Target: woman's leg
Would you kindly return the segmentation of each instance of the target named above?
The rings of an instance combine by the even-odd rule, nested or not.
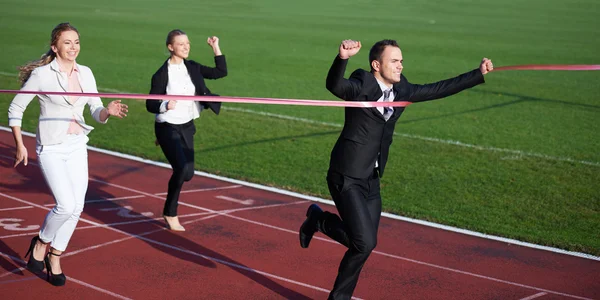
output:
[[[158,123],[154,126],[157,139],[162,150],[172,167],[173,172],[168,184],[168,191],[163,212],[166,222],[170,225],[171,229],[178,230],[184,230],[180,224],[177,215],[178,200],[184,182],[190,180],[193,176],[194,170],[193,135],[195,130],[193,122],[181,125],[174,125],[163,123]]]
[[[88,139],[85,135],[75,136],[70,135],[64,143],[57,145],[39,147],[38,157],[43,175],[56,201],[56,205],[47,215],[39,235],[42,242],[51,244],[51,251],[61,253],[65,250],[74,231],[83,208],[88,182],[87,152],[86,145]],[[58,256],[51,259],[53,274],[61,273]],[[39,253],[34,252],[36,259],[39,258]]]
[[[71,146],[71,152],[66,162],[66,166],[68,171],[68,177],[66,180],[70,183],[71,189],[75,203],[73,211],[71,215],[59,229],[56,234],[55,238],[51,244],[52,247],[50,251],[59,255],[66,250],[68,244],[75,230],[79,219],[84,207],[85,199],[89,181],[87,148],[86,147],[88,138],[84,135],[74,137]],[[60,256],[50,255],[50,261],[54,274],[62,273],[59,262]]]
[[[181,136],[178,131],[176,126],[164,123],[156,123],[156,137],[163,152],[170,164],[173,170],[172,175],[168,183],[168,191],[163,211],[163,215],[168,216],[177,216],[177,204],[179,196],[184,180],[183,174],[185,163],[185,156],[183,150]]]

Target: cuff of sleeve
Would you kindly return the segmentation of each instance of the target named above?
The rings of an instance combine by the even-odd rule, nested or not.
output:
[[[101,113],[105,108],[101,106],[96,109],[94,114],[93,115],[94,119],[99,123],[101,124],[105,124],[107,123],[109,118],[110,118],[110,114],[106,119],[107,120],[102,121],[100,117]]]
[[[477,79],[477,84],[480,84],[485,83],[485,76],[482,74],[480,69],[478,68],[471,71],[475,76]]]
[[[166,112],[167,110],[168,101],[164,100],[163,100],[159,108],[159,112],[162,113]]]
[[[9,119],[9,127],[14,127],[14,126],[18,127],[22,127],[22,119]]]

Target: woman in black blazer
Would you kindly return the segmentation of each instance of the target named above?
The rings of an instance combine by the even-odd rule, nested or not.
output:
[[[173,172],[168,184],[168,192],[163,212],[163,216],[169,229],[177,231],[185,231],[184,227],[180,223],[177,216],[177,208],[179,195],[184,182],[192,179],[194,172],[194,148],[193,137],[196,131],[193,120],[199,117],[201,110],[209,108],[216,114],[219,114],[221,102],[206,102],[148,99],[145,106],[149,112],[156,114],[155,131],[156,139],[172,168]],[[158,70],[152,77],[150,94],[173,95],[213,95],[205,84],[204,79],[217,79],[227,76],[226,60],[220,49],[218,36],[208,37],[207,42],[214,52],[215,67],[208,67],[188,59],[190,48],[190,43],[186,34],[179,29],[170,31],[165,42],[171,56]]]

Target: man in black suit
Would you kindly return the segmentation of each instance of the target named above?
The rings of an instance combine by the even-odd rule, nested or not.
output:
[[[404,110],[400,107],[358,108],[346,107],[345,112],[345,123],[341,133],[331,153],[330,165],[327,176],[328,186],[339,215],[321,210],[318,205],[312,203],[306,214],[307,218],[300,228],[300,243],[303,248],[308,247],[314,233],[319,231],[349,248],[340,263],[337,278],[328,299],[350,299],[356,286],[362,267],[377,243],[377,234],[381,213],[380,178],[384,173],[395,125]],[[349,58],[359,52],[361,45],[359,41],[344,40],[339,47],[339,51],[329,71],[326,82],[327,89],[336,96],[347,101],[401,101],[418,102],[442,98],[456,93],[484,82],[483,75],[493,69],[492,61],[484,57],[479,68],[450,79],[424,85],[412,84],[401,74],[403,67],[402,53],[396,41],[392,40],[384,40],[376,43],[370,50],[369,57],[371,72],[360,69],[353,72],[349,79],[344,78],[345,69]]]

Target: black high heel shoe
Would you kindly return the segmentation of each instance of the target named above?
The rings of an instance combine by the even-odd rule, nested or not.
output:
[[[44,260],[45,260],[46,267],[47,271],[47,281],[51,283],[52,285],[57,286],[61,286],[65,285],[66,281],[66,277],[63,273],[57,274],[53,274],[49,260],[49,256],[51,255],[58,256],[62,256],[59,254],[55,254],[50,251],[46,256]]]
[[[28,250],[24,257],[25,259],[29,254],[30,256],[27,264],[26,268],[32,272],[39,272],[43,271],[44,267],[44,261],[39,261],[34,258],[33,254],[33,250],[36,244],[40,237],[36,235],[36,236],[32,238],[29,249]]]

